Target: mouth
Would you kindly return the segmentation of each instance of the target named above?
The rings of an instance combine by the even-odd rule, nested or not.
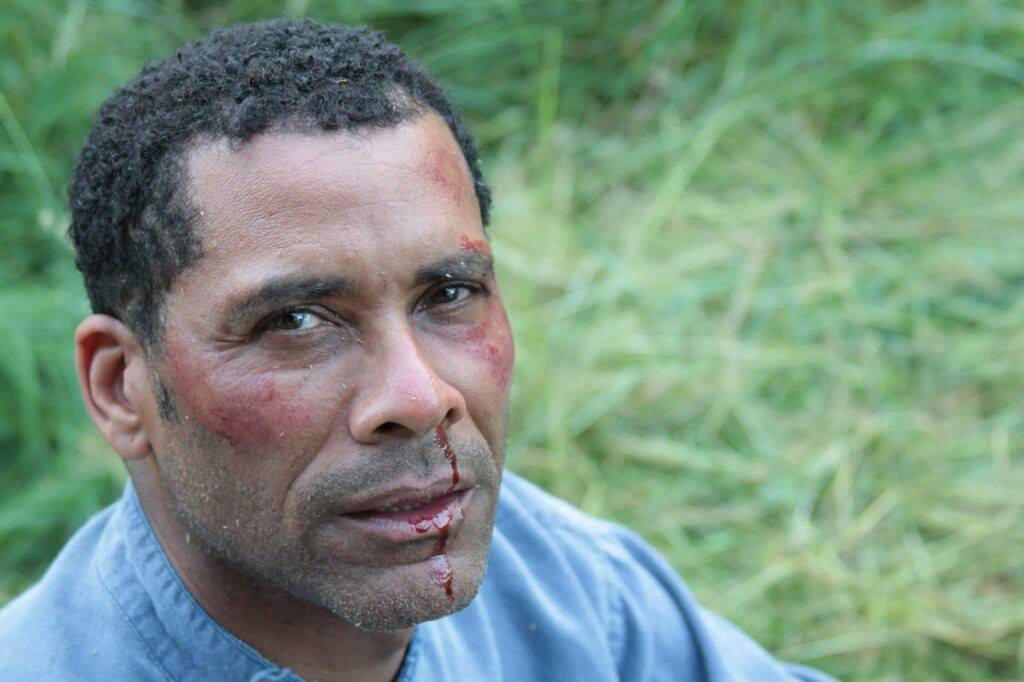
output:
[[[399,489],[358,504],[353,509],[337,515],[338,521],[361,532],[395,542],[402,542],[429,537],[446,537],[457,529],[464,517],[465,510],[472,498],[473,488],[452,490],[450,484],[439,490],[435,487],[418,491],[406,489]]]

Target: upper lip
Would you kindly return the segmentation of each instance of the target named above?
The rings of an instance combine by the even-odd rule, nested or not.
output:
[[[459,485],[453,487],[450,476],[424,486],[403,485],[381,492],[370,494],[347,503],[335,513],[341,515],[368,512],[382,512],[395,511],[401,508],[417,508],[446,495],[466,489],[467,485],[465,481],[460,481]]]

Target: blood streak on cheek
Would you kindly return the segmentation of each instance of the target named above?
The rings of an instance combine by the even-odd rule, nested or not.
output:
[[[461,234],[458,241],[460,250],[464,252],[477,252],[490,256],[492,252],[489,243],[484,239],[472,239],[469,235]]]

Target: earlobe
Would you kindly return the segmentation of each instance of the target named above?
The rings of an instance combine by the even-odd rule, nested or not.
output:
[[[120,321],[110,316],[97,314],[87,317],[77,328],[75,337],[77,373],[84,402],[94,424],[111,446],[126,460],[138,459],[150,454],[152,447],[144,427],[146,406],[140,403],[152,393],[140,389],[134,384],[147,379],[146,357],[133,333]]]

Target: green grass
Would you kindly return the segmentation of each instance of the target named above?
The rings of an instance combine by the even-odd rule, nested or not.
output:
[[[85,422],[72,376],[71,331],[86,305],[60,233],[66,221],[62,188],[93,111],[106,94],[148,59],[215,24],[287,13],[379,25],[446,81],[484,143],[487,173],[496,191],[495,248],[518,345],[510,466],[585,509],[626,522],[662,550],[704,602],[728,616],[781,657],[816,665],[848,680],[1024,680],[1024,385],[1024,10],[1002,2],[583,2],[368,2],[345,12],[326,2],[160,4],[126,0],[101,4],[15,1],[0,9],[0,278],[1,283],[0,434],[0,602],[37,577],[65,536],[119,490],[122,469]]]

